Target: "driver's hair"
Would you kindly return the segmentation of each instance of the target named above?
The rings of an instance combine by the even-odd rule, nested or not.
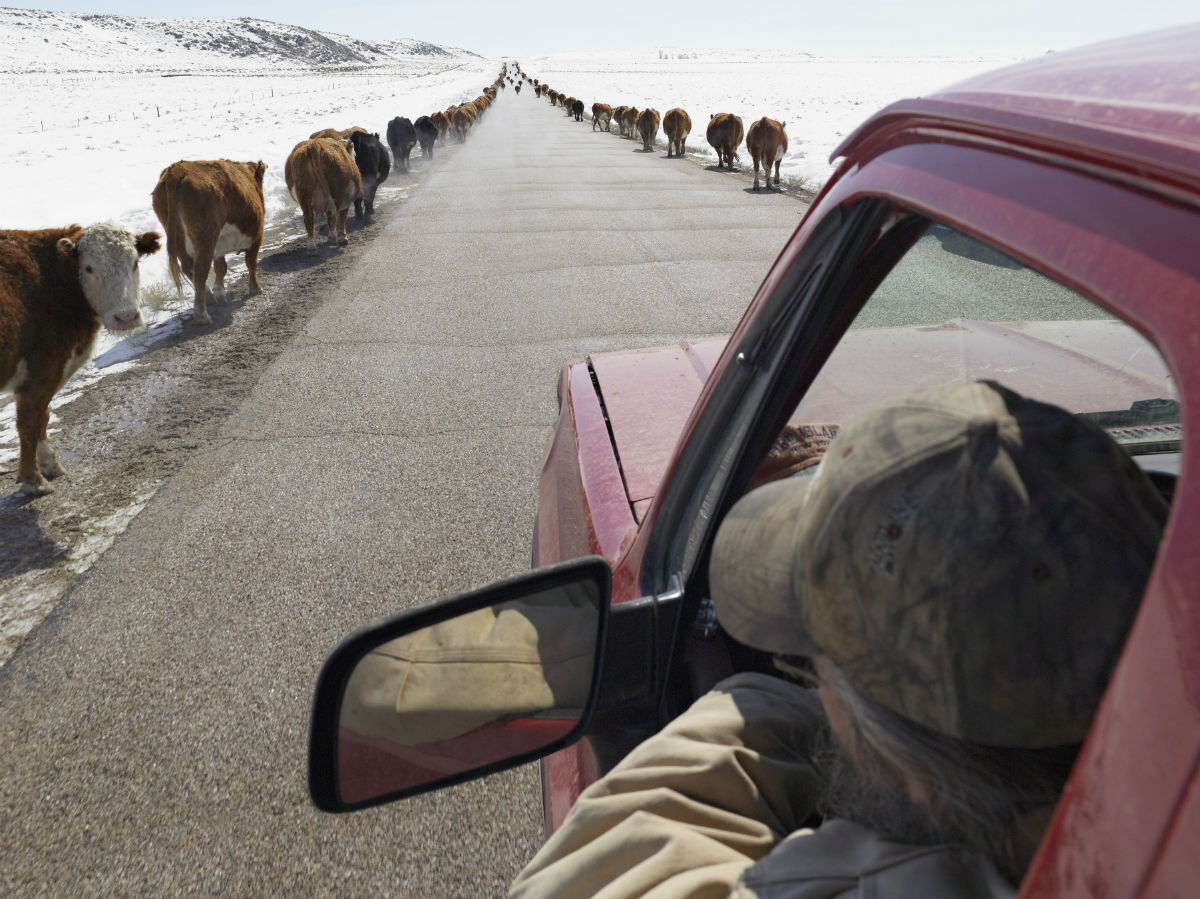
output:
[[[841,670],[825,655],[813,659],[819,683],[833,693],[840,708],[843,727],[840,741],[856,773],[878,788],[905,792],[928,818],[929,829],[943,842],[983,853],[1014,883],[1020,883],[1081,746],[1075,745],[1038,749],[996,747],[945,736],[900,715],[855,690]]]

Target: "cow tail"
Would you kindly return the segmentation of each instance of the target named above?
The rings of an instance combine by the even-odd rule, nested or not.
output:
[[[167,241],[168,273],[178,292],[182,292],[182,287],[179,257],[179,251],[184,242],[180,217],[176,212],[174,200],[181,182],[177,181],[173,190],[167,192]]]

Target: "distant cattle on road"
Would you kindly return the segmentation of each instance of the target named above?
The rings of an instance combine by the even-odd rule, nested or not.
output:
[[[226,254],[244,251],[251,295],[262,291],[257,275],[258,255],[262,243],[265,211],[263,184],[266,165],[262,162],[236,162],[228,160],[178,161],[163,170],[152,192],[152,207],[165,232],[169,273],[177,289],[181,289],[181,270],[191,283],[194,291],[193,322],[202,325],[212,322],[206,306],[209,293],[206,284],[210,268],[214,271],[213,301],[220,303],[225,301]]]
[[[454,109],[450,115],[451,125],[460,143],[464,143],[466,139],[467,134],[475,119],[474,111],[473,107],[469,112],[466,107],[461,106]]]
[[[636,107],[630,106],[625,108],[623,115],[624,134],[629,137],[634,137],[637,133],[637,122],[639,115],[639,111]]]
[[[413,124],[423,156],[432,160],[434,147],[439,134],[438,128],[431,116],[420,116]]]
[[[644,150],[649,151],[653,149],[655,140],[660,126],[661,118],[657,110],[652,108],[646,108],[637,117],[637,129],[642,141]]]
[[[717,113],[712,115],[706,133],[707,142],[714,148],[718,157],[718,169],[727,165],[731,170],[738,156],[737,151],[744,137],[743,121],[739,116],[729,113]]]
[[[161,237],[156,231],[135,235],[111,225],[103,224],[82,228],[78,225],[33,231],[0,231],[0,391],[13,393],[19,442],[18,490],[32,496],[53,491],[48,481],[65,473],[48,439],[49,402],[75,371],[90,360],[95,338],[101,324],[113,331],[129,330],[142,324],[138,301],[140,256],[158,251]]]
[[[328,230],[328,241],[331,246],[347,244],[346,221],[350,207],[361,194],[361,176],[349,149],[349,141],[322,138],[302,141],[295,146],[285,162],[285,180],[289,192],[300,205],[308,238],[308,250],[310,254],[317,254],[315,234],[315,216],[319,213],[325,214]]]
[[[598,127],[605,131],[611,131],[611,121],[613,113],[612,107],[608,104],[600,103],[594,103],[592,107],[592,116],[593,132]]]
[[[408,170],[409,157],[413,148],[418,143],[418,137],[413,123],[406,117],[396,116],[389,122],[386,131],[386,140],[392,154],[394,167],[399,171],[404,172]]]
[[[359,126],[353,126],[346,129],[325,128],[311,134],[309,139],[327,138],[334,139],[348,138],[352,133],[357,132],[367,133],[366,129]]]
[[[767,186],[771,184],[770,168],[773,162],[775,169],[774,183],[777,187],[780,183],[780,163],[788,148],[788,141],[785,129],[786,123],[764,117],[751,124],[746,136],[746,143],[754,164],[755,177],[753,187],[756,191],[759,187],[758,170],[761,161]]]
[[[438,138],[444,146],[446,135],[450,128],[450,121],[448,116],[445,112],[437,111],[428,116],[437,128],[438,134]]]
[[[368,134],[364,132],[355,132],[350,135],[355,163],[361,176],[361,196],[354,201],[356,218],[374,214],[374,199],[378,188],[388,177],[392,164],[387,151],[379,139],[378,134]]]
[[[674,154],[680,157],[684,156],[684,145],[692,126],[690,118],[682,108],[673,108],[666,113],[663,119],[663,129],[668,141],[668,159]]]

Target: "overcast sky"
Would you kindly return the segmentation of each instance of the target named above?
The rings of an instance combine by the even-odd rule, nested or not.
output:
[[[561,51],[654,48],[658,47],[764,49],[804,51],[820,55],[922,55],[1032,54],[1200,20],[1200,4],[1193,0],[871,0],[767,0],[717,3],[706,0],[649,3],[633,0],[580,4],[550,0],[494,0],[484,3],[455,0],[325,0],[319,3],[300,0],[210,0],[205,4],[179,4],[149,0],[55,0],[5,4],[29,8],[167,18],[205,16],[228,18],[247,16],[364,38],[416,38],[460,47],[488,56],[529,56]]]

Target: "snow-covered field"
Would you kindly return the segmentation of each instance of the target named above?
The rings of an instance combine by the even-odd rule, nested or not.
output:
[[[898,99],[923,95],[974,75],[1018,61],[1015,57],[947,59],[895,58],[820,58],[804,53],[679,49],[557,54],[520,60],[525,73],[582,100],[589,109],[593,102],[656,108],[662,113],[676,106],[686,110],[694,123],[687,149],[706,152],[716,160],[703,135],[711,113],[730,112],[741,116],[746,126],[764,115],[786,123],[790,148],[780,167],[782,176],[801,180],[811,189],[821,186],[833,171],[828,157],[846,135],[873,112]]]
[[[0,8],[0,172],[0,191],[5,198],[0,228],[33,228],[112,221],[133,231],[160,229],[149,201],[160,170],[178,159],[264,160],[268,166],[264,185],[268,218],[290,240],[302,235],[298,207],[285,192],[283,163],[294,144],[319,128],[359,125],[381,132],[395,115],[416,117],[477,96],[504,62],[416,41],[363,42],[254,20],[159,20],[81,16]],[[520,59],[525,72],[586,100],[687,109],[695,122],[689,149],[707,148],[702,135],[710,112],[733,111],[749,122],[763,114],[786,121],[791,145],[782,170],[816,188],[829,176],[828,153],[864,116],[898,98],[925,93],[1012,59],[821,59],[806,54],[726,50],[647,50],[597,53],[584,52]],[[151,330],[119,339],[102,331],[95,364],[82,370],[54,402],[61,406],[106,371],[119,370],[149,342],[180,325],[191,303],[168,287],[164,252],[142,264],[143,295],[157,300],[147,314]],[[0,408],[0,428],[11,438],[12,404]],[[231,277],[239,276],[242,262],[231,257]],[[306,54],[322,64],[302,67]]]

